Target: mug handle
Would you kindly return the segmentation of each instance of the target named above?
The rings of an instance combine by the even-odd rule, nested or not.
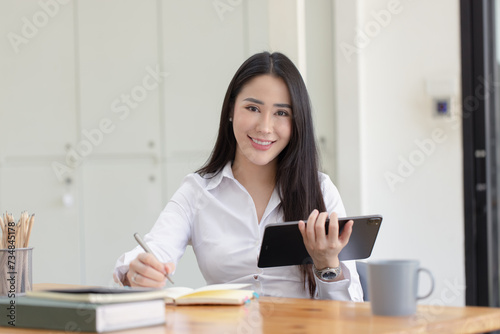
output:
[[[422,299],[429,297],[432,293],[434,289],[434,278],[432,274],[428,269],[424,268],[419,268],[417,271],[417,275],[421,274],[420,273],[420,272],[424,272],[428,274],[431,280],[431,287],[429,292],[423,296],[417,296],[417,300]]]

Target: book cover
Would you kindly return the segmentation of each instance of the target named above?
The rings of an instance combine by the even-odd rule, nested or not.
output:
[[[119,303],[157,299],[161,299],[165,298],[165,292],[161,289],[137,288],[130,288],[126,287],[120,288],[94,287],[87,287],[89,288],[39,290],[29,291],[25,295],[35,298],[40,298],[57,300],[107,304],[110,303]]]
[[[165,307],[163,299],[150,300],[135,302],[105,304],[64,301],[29,297],[25,296],[14,299],[0,298],[0,326],[15,328],[31,328],[63,330],[67,332],[103,332],[165,324]]]

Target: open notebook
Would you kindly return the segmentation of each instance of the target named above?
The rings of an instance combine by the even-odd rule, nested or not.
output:
[[[254,291],[245,289],[250,284],[215,284],[196,289],[184,287],[171,287],[163,289],[121,288],[115,288],[95,287],[79,289],[44,290],[27,292],[27,296],[33,297],[65,301],[69,301],[93,303],[119,303],[144,300],[159,299],[164,299],[165,303],[169,304],[184,305],[205,304],[226,305],[240,305],[255,297]]]

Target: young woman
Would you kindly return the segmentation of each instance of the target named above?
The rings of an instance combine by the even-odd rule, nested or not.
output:
[[[201,271],[208,284],[225,283],[250,283],[255,291],[262,295],[362,301],[362,291],[355,265],[353,261],[339,262],[338,255],[349,239],[352,229],[352,222],[347,223],[339,237],[337,216],[345,216],[345,211],[338,191],[327,175],[318,172],[318,162],[309,97],[300,73],[291,61],[283,54],[263,52],[252,56],[241,65],[229,85],[222,108],[218,137],[210,158],[200,170],[187,176],[165,208],[145,240],[161,261],[142,251],[139,247],[121,256],[116,265],[114,277],[125,285],[159,287],[165,285],[165,274],[173,272],[187,245],[192,244]],[[307,217],[307,225],[302,220],[299,225],[306,247],[315,264],[260,269],[256,266],[264,229],[271,223],[300,220]],[[330,233],[325,234],[325,219],[330,217]],[[327,281],[321,276],[322,272],[331,276]]]

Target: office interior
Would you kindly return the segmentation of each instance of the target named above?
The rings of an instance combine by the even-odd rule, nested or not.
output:
[[[208,157],[215,140],[224,93],[235,70],[248,56],[261,51],[281,51],[290,57],[301,71],[311,96],[322,171],[328,173],[340,191],[348,215],[383,214],[384,220],[371,259],[416,259],[436,277],[435,291],[424,304],[459,306],[466,304],[466,289],[463,150],[462,135],[461,36],[460,2],[456,0],[250,0],[151,0],[139,1],[1,0],[0,5],[1,38],[0,47],[0,210],[18,216],[24,210],[37,215],[32,234],[34,284],[46,282],[111,286],[114,263],[122,253],[136,246],[133,233],[146,234],[184,177],[201,166]],[[175,281],[184,286],[197,287],[205,284],[190,246],[176,268]],[[430,282],[422,279],[421,288],[426,291]]]

